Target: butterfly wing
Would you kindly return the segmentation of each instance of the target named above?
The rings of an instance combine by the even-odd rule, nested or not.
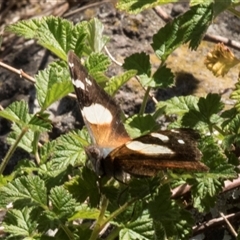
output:
[[[208,169],[200,160],[202,155],[197,146],[197,134],[189,129],[178,129],[176,130],[168,130],[156,132],[134,139],[128,142],[111,152],[106,159],[103,160],[104,168],[108,170],[108,174],[112,174],[117,178],[124,172],[137,176],[153,176],[161,170],[168,169],[178,169],[194,171],[207,171]]]
[[[120,107],[113,100],[96,82],[88,73],[84,66],[81,64],[80,60],[73,51],[69,51],[68,56],[68,60],[70,72],[72,80],[78,100],[82,116],[86,125],[91,136],[92,142],[100,147],[112,148],[113,149],[123,144],[130,139],[125,129],[120,117],[121,113]]]

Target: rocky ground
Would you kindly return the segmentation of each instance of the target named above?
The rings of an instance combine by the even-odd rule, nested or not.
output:
[[[49,62],[55,57],[32,41],[27,41],[8,33],[4,32],[4,27],[8,24],[15,22],[21,19],[26,19],[37,16],[50,15],[59,15],[75,22],[83,20],[87,20],[93,17],[97,17],[101,20],[105,27],[105,34],[110,37],[110,41],[107,45],[110,52],[118,62],[122,62],[125,57],[137,52],[143,51],[151,54],[151,61],[156,67],[159,62],[153,53],[150,45],[153,34],[157,32],[159,28],[165,25],[165,21],[160,17],[156,10],[148,10],[136,15],[130,15],[119,11],[115,9],[113,1],[101,1],[97,2],[89,1],[80,1],[82,4],[70,4],[74,1],[48,1],[42,0],[36,1],[32,0],[6,1],[2,1],[0,11],[0,34],[3,35],[3,41],[0,53],[0,60],[18,69],[22,69],[27,73],[32,76],[39,70],[45,68]],[[231,105],[232,103],[228,98],[234,85],[237,81],[238,71],[236,67],[224,77],[217,78],[213,76],[211,72],[206,69],[203,62],[208,51],[212,48],[214,44],[208,41],[203,41],[197,51],[192,52],[185,46],[178,49],[169,57],[167,64],[176,75],[176,86],[168,89],[153,91],[153,93],[158,100],[164,100],[176,96],[192,94],[202,96],[210,92],[221,93],[224,101]],[[37,107],[35,99],[35,89],[34,85],[13,72],[0,67],[0,105],[4,108],[16,100],[24,99],[29,102],[32,110]],[[54,104],[49,110],[53,119],[54,127],[50,137],[54,138],[74,128],[79,127],[78,116],[78,111],[75,101],[67,97],[59,102]],[[144,92],[135,80],[132,80],[122,88],[116,96],[116,99],[121,105],[126,114],[130,115],[137,112],[141,103]],[[213,22],[208,31],[209,34],[218,35],[240,42],[240,20],[226,12]],[[0,159],[4,156],[8,148],[5,139],[11,127],[10,123],[4,119],[0,119]],[[183,3],[179,4],[168,4],[161,9],[170,17],[175,17],[188,9],[188,3]],[[21,150],[18,150],[6,172],[11,171],[12,167],[18,160],[23,158],[27,154]],[[120,72],[121,68],[113,64],[109,71],[109,75],[113,76]],[[153,110],[153,103],[149,101],[148,111]],[[239,49],[232,49],[238,57],[240,56]],[[72,12],[80,6],[81,10],[74,14]],[[224,239],[215,237],[215,239]]]

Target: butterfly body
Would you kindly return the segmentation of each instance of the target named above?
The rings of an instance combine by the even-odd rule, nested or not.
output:
[[[117,177],[125,173],[138,176],[154,176],[159,170],[166,169],[180,169],[189,170],[208,171],[207,167],[199,161],[201,157],[201,153],[198,149],[196,140],[197,138],[196,133],[190,130],[183,129],[159,131],[134,139],[130,138],[121,120],[121,109],[114,101],[96,82],[82,65],[79,58],[71,51],[68,54],[68,59],[70,72],[82,115],[91,137],[93,144],[85,149],[88,156],[91,161],[96,172],[99,176],[106,175]]]

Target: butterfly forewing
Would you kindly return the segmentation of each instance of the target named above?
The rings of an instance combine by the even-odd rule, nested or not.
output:
[[[110,147],[115,148],[121,145],[130,139],[125,129],[120,117],[121,111],[118,105],[114,101],[96,82],[88,73],[84,66],[81,63],[79,58],[71,51],[69,51],[68,56],[69,67],[72,80],[78,100],[80,107],[81,112],[86,125],[91,135],[93,143],[101,147]]]

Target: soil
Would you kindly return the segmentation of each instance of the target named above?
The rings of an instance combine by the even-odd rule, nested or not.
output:
[[[80,7],[82,8],[89,7],[67,18],[76,22],[98,17],[105,27],[105,32],[110,38],[107,48],[117,61],[122,62],[124,58],[134,53],[143,51],[151,55],[151,61],[156,68],[159,64],[159,61],[154,54],[151,45],[152,37],[165,23],[154,10],[150,9],[136,15],[130,15],[116,10],[114,6],[114,2],[100,2],[91,8],[92,1],[81,1],[81,4],[73,4],[70,8],[64,0],[61,3],[66,14]],[[207,53],[213,48],[214,44],[209,42],[203,41],[197,51],[190,51],[187,46],[183,46],[175,51],[168,59],[167,64],[176,75],[176,86],[163,90],[153,90],[152,94],[156,97],[158,101],[168,99],[175,96],[194,94],[200,96],[204,96],[208,93],[212,92],[221,93],[223,101],[229,104],[234,104],[228,99],[231,91],[237,81],[238,75],[238,68],[233,69],[224,77],[216,78],[204,65],[204,60]],[[5,26],[20,19],[26,19],[38,15],[44,15],[56,13],[55,1],[50,1],[53,6],[47,6],[44,0],[35,1],[20,0],[18,1],[1,2],[0,14],[5,17],[0,20],[0,32],[3,36],[3,41],[0,53],[0,60],[9,65],[15,68],[20,69],[32,76],[42,69],[46,67],[49,62],[53,61],[55,57],[31,40],[24,40],[3,31]],[[38,108],[36,98],[36,94],[34,85],[18,75],[0,67],[0,105],[5,108],[14,101],[23,99],[29,103],[30,109],[33,113]],[[72,129],[81,127],[82,123],[80,119],[78,108],[75,101],[66,97],[58,102],[53,104],[49,109],[54,126],[52,132],[47,138],[56,138],[61,134],[67,132]],[[131,115],[138,112],[141,103],[144,95],[144,91],[136,80],[131,80],[118,92],[115,98],[127,115]],[[240,42],[240,20],[226,11],[218,17],[208,29],[208,33],[222,36]],[[6,142],[6,137],[10,130],[11,124],[4,119],[0,119],[0,160],[4,157],[9,147]],[[169,4],[161,7],[169,16],[174,17],[184,12],[189,8],[187,3]],[[7,168],[5,173],[9,173],[18,160],[29,156],[22,150],[18,149]],[[110,77],[119,74],[122,70],[122,68],[113,63],[108,73]],[[149,100],[147,111],[150,112],[155,108],[153,102]],[[239,51],[233,50],[236,55],[240,56]],[[214,239],[224,239],[214,237]],[[52,12],[48,12],[50,8]]]

